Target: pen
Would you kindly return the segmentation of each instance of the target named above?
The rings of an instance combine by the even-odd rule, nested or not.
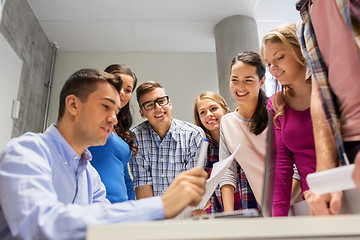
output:
[[[206,137],[205,139],[203,139],[199,155],[197,162],[197,167],[203,168],[204,166],[205,161],[206,157],[207,150],[208,148],[209,141]]]

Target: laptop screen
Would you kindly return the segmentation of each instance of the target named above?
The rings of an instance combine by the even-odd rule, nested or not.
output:
[[[274,134],[273,129],[273,121],[272,123],[273,116],[273,112],[269,111],[268,129],[267,136],[267,143],[265,161],[264,181],[263,188],[262,211],[262,215],[265,217],[271,217],[273,212],[273,202],[274,180],[275,171],[276,151],[276,147]]]

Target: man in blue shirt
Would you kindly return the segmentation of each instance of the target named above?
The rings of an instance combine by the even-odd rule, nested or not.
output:
[[[121,80],[110,74],[92,69],[83,69],[76,72],[67,80],[60,94],[59,119],[58,123],[49,127],[45,133],[36,134],[32,133],[27,133],[20,137],[11,140],[6,146],[0,156],[0,198],[1,202],[0,211],[0,239],[20,238],[25,239],[84,239],[86,235],[86,227],[90,224],[105,224],[122,222],[159,220],[174,217],[188,205],[195,205],[200,201],[205,189],[206,173],[199,168],[194,168],[178,176],[163,196],[136,201],[130,201],[111,205],[107,199],[105,189],[96,170],[90,165],[91,155],[87,148],[96,145],[103,145],[117,122],[116,116],[120,109],[119,90],[121,86]]]
[[[135,190],[137,199],[163,195],[176,176],[179,173],[194,167],[199,154],[202,141],[205,137],[205,134],[201,128],[190,123],[171,118],[172,104],[163,87],[157,82],[150,81],[142,84],[137,88],[136,92],[141,116],[148,120],[131,129],[133,130],[135,142],[139,150],[136,156],[130,160],[130,164],[134,180]]]

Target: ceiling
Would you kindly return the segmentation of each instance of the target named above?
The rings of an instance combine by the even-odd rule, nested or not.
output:
[[[296,0],[27,0],[50,41],[58,43],[59,51],[92,52],[146,52],[215,53],[214,27],[220,20],[233,15],[244,15],[252,17],[256,20],[260,39],[275,26],[284,22],[296,22],[299,18],[299,14],[295,8]]]

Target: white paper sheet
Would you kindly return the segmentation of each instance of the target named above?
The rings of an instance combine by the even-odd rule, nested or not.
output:
[[[240,143],[233,153],[227,158],[214,164],[213,165],[212,171],[209,179],[207,180],[206,185],[206,191],[200,203],[196,206],[189,206],[184,209],[176,218],[176,219],[180,219],[193,216],[192,215],[192,211],[196,209],[203,209],[214,192],[225,172],[229,167],[233,160],[236,154],[240,147]]]
[[[306,179],[309,187],[311,191],[317,194],[324,194],[339,191],[347,190],[352,189],[356,187],[354,182],[352,178],[352,174],[355,166],[354,164],[338,167],[323,171],[312,173],[307,175]]]

